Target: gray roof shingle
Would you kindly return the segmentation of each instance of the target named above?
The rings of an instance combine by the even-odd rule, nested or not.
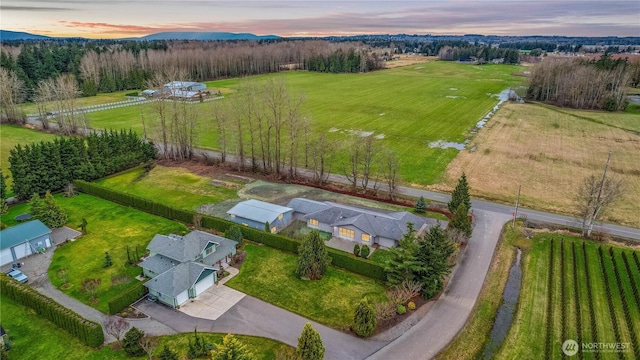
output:
[[[304,198],[293,198],[287,205],[287,207],[292,208],[296,212],[307,214],[318,212],[326,209],[331,206],[326,203],[308,199]]]
[[[160,274],[166,271],[179,264],[179,263],[171,259],[158,254],[158,255],[151,256],[149,257],[139,264],[139,266],[152,272],[156,274]]]
[[[186,290],[193,286],[205,269],[213,269],[200,263],[188,262],[176,266],[148,281],[143,285],[152,290],[154,290],[162,294],[175,297]]]

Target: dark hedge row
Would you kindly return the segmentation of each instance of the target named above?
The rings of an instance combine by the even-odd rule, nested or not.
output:
[[[79,180],[74,182],[79,191],[159,216],[184,223],[192,223],[195,216],[201,216],[200,224],[203,228],[212,229],[222,232],[226,231],[233,225],[237,224],[227,220],[200,214],[191,211],[178,209],[133,195],[120,192],[89,182]],[[382,266],[334,249],[328,249],[329,254],[332,258],[332,265],[378,280],[386,281],[386,275]],[[243,227],[242,232],[245,239],[263,244],[281,250],[297,254],[300,241],[277,234],[273,234],[247,227]]]
[[[49,298],[41,294],[32,288],[18,282],[4,274],[0,274],[0,290],[3,296],[7,296],[20,304],[31,308],[39,315],[55,324],[77,338],[85,344],[92,347],[97,347],[102,345],[104,341],[104,337],[102,326],[98,323],[86,319]]]
[[[113,315],[119,312],[148,293],[148,288],[144,286],[141,281],[134,286],[130,288],[126,291],[111,299],[108,303],[109,310],[109,314]]]

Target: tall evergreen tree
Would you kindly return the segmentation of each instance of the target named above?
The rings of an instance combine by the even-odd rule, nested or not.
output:
[[[318,230],[312,230],[308,236],[305,239],[299,249],[298,265],[296,271],[296,276],[303,279],[316,280],[322,279],[331,260]]]
[[[468,215],[468,210],[463,206],[459,206],[454,212],[451,220],[448,225],[450,229],[455,229],[459,231],[463,234],[468,238],[472,235],[472,225]]]
[[[463,173],[458,182],[458,183],[453,191],[451,196],[451,200],[448,204],[448,209],[452,215],[461,204],[465,207],[468,212],[471,208],[471,202],[468,183],[465,174]]]
[[[43,200],[38,194],[34,194],[29,202],[31,207],[30,214],[31,212],[32,217],[38,219],[51,228],[57,228],[65,225],[67,220],[67,215],[57,204],[49,191],[48,190]]]
[[[308,360],[321,360],[324,358],[325,348],[323,344],[319,333],[312,327],[311,323],[306,323],[306,324],[298,340],[297,354],[301,359]]]
[[[363,337],[368,337],[372,335],[375,329],[376,325],[376,316],[375,312],[373,308],[366,300],[367,299],[362,299],[356,308],[354,315],[354,325],[353,329],[356,334]]]
[[[178,360],[178,356],[174,351],[170,349],[165,345],[163,349],[158,356],[160,360]]]
[[[223,343],[215,345],[217,350],[212,353],[212,360],[256,360],[255,356],[249,351],[246,345],[236,338],[231,334],[227,334],[223,339]]]
[[[6,191],[6,180],[5,175],[4,177],[1,167],[0,169],[0,199],[5,199],[6,197],[7,192]]]
[[[407,224],[408,231],[399,242],[399,247],[389,249],[390,257],[385,267],[385,271],[387,275],[387,280],[390,284],[395,285],[401,284],[405,280],[415,280],[415,274],[419,272],[423,265],[416,259],[417,241],[415,231],[412,223]]]
[[[417,250],[416,257],[423,267],[417,274],[417,279],[423,285],[422,290],[422,294],[424,298],[428,299],[436,295],[442,289],[444,282],[444,278],[452,271],[448,261],[455,251],[455,246],[449,239],[444,229],[439,224],[430,228],[429,231],[419,243]]]

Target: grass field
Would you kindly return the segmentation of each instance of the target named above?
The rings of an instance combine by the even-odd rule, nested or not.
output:
[[[247,257],[238,275],[229,281],[226,285],[285,309],[299,314],[307,318],[338,329],[348,329],[352,324],[354,310],[360,300],[366,297],[370,302],[386,301],[385,289],[382,284],[368,278],[335,268],[329,267],[323,279],[318,281],[306,281],[298,279],[295,275],[295,271],[297,264],[297,256],[267,247],[249,244],[244,247]]]
[[[432,189],[449,190],[454,186],[461,173],[465,172],[470,185],[472,195],[511,203],[515,202],[518,186],[522,184],[521,206],[572,214],[576,213],[574,201],[578,187],[590,175],[600,176],[606,162],[608,151],[613,151],[609,174],[623,180],[625,191],[621,199],[602,214],[602,219],[640,228],[640,180],[640,162],[637,157],[640,152],[640,136],[625,130],[640,131],[640,113],[609,113],[560,109],[544,105],[530,104],[505,104],[471,143],[477,147],[476,152],[462,151],[448,167],[446,179]]]
[[[81,107],[123,101],[127,100],[125,94],[132,92],[136,92],[136,90],[128,90],[124,91],[120,91],[111,93],[100,93],[95,96],[87,97],[81,97],[76,99],[76,106]],[[36,103],[25,103],[20,106],[23,112],[27,114],[38,114],[38,109]],[[45,105],[48,111],[53,111],[53,103],[48,101]]]
[[[137,245],[140,257],[146,251],[146,247],[155,234],[181,233],[186,230],[184,226],[175,222],[84,194],[68,198],[56,196],[56,201],[67,213],[69,226],[75,229],[83,217],[88,221],[87,234],[76,240],[56,249],[49,270],[49,278],[55,287],[59,287],[64,283],[57,275],[57,271],[63,268],[67,269],[68,281],[72,286],[65,293],[103,312],[107,312],[109,300],[135,284],[135,277],[141,273],[141,267],[127,265],[127,246],[134,251]],[[101,278],[101,285],[96,293],[97,302],[89,302],[90,294],[82,290],[81,282],[87,278]],[[28,204],[22,204],[10,208],[9,212],[1,218],[7,225],[13,225],[15,215],[28,212]],[[103,268],[106,250],[111,256],[113,264],[110,268]],[[118,280],[116,276],[123,276]]]
[[[164,199],[171,203],[173,207],[194,211],[199,205],[216,203],[237,197],[237,190],[209,184],[210,179],[194,174],[183,168],[157,166],[144,176],[144,169],[140,168],[97,181],[96,183],[114,190],[135,195],[152,200]]]
[[[18,144],[24,145],[30,143],[44,141],[48,141],[54,139],[55,135],[50,134],[13,125],[0,125],[0,167],[3,171],[3,175],[10,176],[9,165],[9,161],[8,161],[10,150],[12,149]],[[7,184],[8,190],[10,191],[11,178],[9,177]]]
[[[33,310],[19,304],[7,297],[0,297],[0,313],[2,313],[2,325],[7,332],[13,346],[9,353],[9,359],[18,360],[30,360],[34,359],[49,360],[61,359],[72,360],[103,360],[132,359],[122,350],[112,350],[109,346],[98,349],[90,348],[52,323],[36,314]],[[273,340],[259,337],[240,335],[235,335],[256,356],[256,360],[274,360],[276,352],[280,349],[286,349],[290,346]],[[156,351],[156,357],[161,352],[164,345],[176,352],[179,358],[186,358],[189,340],[193,340],[193,333],[186,333],[160,337],[160,345]],[[225,334],[211,333],[199,333],[206,343],[214,344],[221,344]],[[143,359],[146,357],[137,357],[134,359]]]
[[[496,359],[562,358],[562,342],[571,338],[580,344],[596,342],[605,343],[627,343],[631,349],[621,354],[621,359],[636,359],[640,357],[640,301],[638,290],[640,286],[640,253],[628,249],[604,245],[571,237],[552,234],[541,234],[533,237],[533,246],[524,260],[522,285],[518,308],[508,335]],[[614,359],[619,357],[616,353],[599,352],[602,359]],[[596,353],[582,351],[583,359],[596,359]]]
[[[382,144],[397,151],[401,157],[401,176],[410,183],[430,184],[440,179],[448,164],[459,151],[451,149],[431,149],[428,145],[431,141],[444,140],[462,142],[476,122],[484,116],[498,101],[494,95],[524,80],[509,74],[520,71],[522,67],[502,65],[487,65],[479,66],[436,61],[362,74],[330,74],[306,72],[288,72],[255,77],[261,81],[269,77],[284,78],[293,92],[304,92],[306,99],[302,111],[311,120],[317,132],[325,133],[332,129],[331,136],[337,140],[346,139],[348,130],[373,131],[375,135],[384,136]],[[145,122],[147,135],[152,138],[156,136],[153,124],[155,117],[150,104],[142,107],[134,106],[89,114],[90,125],[95,128],[132,128],[139,132],[143,132],[142,117]],[[211,103],[191,105],[200,111],[197,145],[215,149],[218,145],[216,131],[210,113]],[[239,84],[239,78],[206,83],[210,87],[236,90]]]

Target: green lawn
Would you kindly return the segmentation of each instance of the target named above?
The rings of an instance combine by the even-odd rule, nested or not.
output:
[[[338,329],[348,329],[352,323],[354,310],[360,300],[366,297],[372,302],[387,301],[384,285],[362,276],[332,267],[329,268],[324,278],[319,281],[304,281],[295,277],[295,269],[297,265],[297,256],[267,247],[248,244],[244,247],[247,257],[238,275],[226,283],[228,286],[310,319]]]
[[[0,167],[3,171],[3,175],[10,176],[9,165],[9,161],[8,161],[10,150],[12,149],[18,144],[24,145],[29,143],[53,140],[56,136],[54,135],[13,125],[0,125]],[[7,183],[8,190],[10,191],[11,178],[9,178]]]
[[[40,317],[33,310],[19,304],[7,297],[0,297],[0,312],[2,316],[2,325],[7,332],[13,346],[9,353],[10,359],[17,360],[29,360],[36,359],[49,360],[62,359],[71,360],[132,359],[121,350],[115,351],[108,347],[97,349],[86,346],[77,339],[47,320]],[[236,335],[249,349],[256,356],[256,360],[274,360],[276,352],[280,349],[291,348],[287,345],[270,339],[243,335]],[[178,354],[179,358],[186,358],[189,340],[193,338],[192,332],[160,337],[160,345],[156,352],[156,356],[161,352],[164,345],[166,345]],[[199,333],[206,343],[214,344],[221,344],[223,337],[227,334],[209,333]],[[134,359],[146,359],[146,357],[138,357]]]
[[[194,210],[201,205],[216,203],[237,197],[237,190],[209,184],[210,179],[194,174],[182,168],[156,166],[145,176],[143,167],[110,177],[95,182],[100,185],[118,191],[135,195],[144,198],[156,201],[169,201],[173,207],[189,210]]]
[[[48,360],[63,359],[67,360],[104,359],[126,359],[130,358],[122,351],[114,351],[107,347],[96,350],[85,345],[76,338],[47,320],[42,318],[31,309],[17,303],[8,297],[2,296],[0,300],[0,309],[2,316],[2,326],[6,331],[13,345],[9,353],[9,359],[18,360],[28,360],[37,359]]]
[[[430,142],[443,139],[462,143],[469,131],[497,102],[496,94],[522,82],[523,78],[510,75],[523,69],[519,66],[458,64],[450,62],[431,62],[409,66],[361,74],[330,74],[299,71],[257,76],[260,81],[270,77],[284,78],[293,92],[304,92],[306,100],[301,111],[312,121],[317,133],[328,133],[333,140],[346,140],[348,130],[374,131],[376,135],[383,136],[382,144],[397,151],[401,158],[400,174],[406,182],[421,184],[432,184],[440,178],[449,163],[459,151],[451,149],[432,149],[427,146]],[[152,124],[157,120],[150,104],[141,108],[137,106],[98,112],[89,114],[90,125],[95,128],[133,129],[142,133],[142,119],[144,118],[147,136],[156,137]],[[211,103],[191,105],[199,113],[197,146],[218,148],[218,141],[214,123],[211,119]],[[232,91],[238,89],[239,79],[229,79],[206,83],[211,87],[228,89]]]
[[[534,237],[532,249],[525,257],[522,287],[517,311],[509,333],[496,359],[535,358],[545,354],[547,358],[560,358],[562,354],[561,345],[565,339],[574,339],[579,343],[610,342],[630,343],[631,350],[621,354],[623,359],[635,359],[640,353],[640,348],[634,355],[634,339],[632,329],[638,334],[640,330],[640,308],[633,294],[632,285],[640,286],[640,271],[633,257],[633,250],[613,246],[613,261],[609,253],[610,246],[573,237],[550,234],[541,234]],[[618,354],[601,352],[602,359],[618,359]],[[588,268],[592,297],[588,297],[586,272]],[[595,359],[595,353],[583,352],[583,359]],[[614,268],[619,270],[621,288],[618,284]],[[629,270],[623,260],[623,252],[629,261]],[[554,251],[554,262],[550,263],[550,251]],[[598,249],[602,245],[603,257],[601,261]],[[548,345],[546,335],[548,328],[551,332]],[[606,288],[604,273],[606,273],[609,292]],[[629,304],[625,313],[623,299]],[[549,271],[554,272],[549,283]],[[583,252],[583,243],[586,250],[586,258]],[[552,246],[550,238],[555,238]],[[613,330],[616,324],[619,331]]]
[[[386,265],[387,261],[391,259],[391,252],[385,249],[377,249],[370,255],[369,259],[370,261],[378,263],[384,266]]]
[[[82,194],[69,198],[55,196],[57,203],[64,209],[68,216],[68,226],[76,228],[84,217],[88,223],[86,236],[58,248],[55,252],[49,271],[49,277],[54,286],[58,287],[62,285],[62,281],[57,275],[58,269],[67,268],[68,282],[73,285],[65,293],[106,313],[109,300],[136,283],[135,276],[141,274],[141,269],[136,266],[126,265],[127,257],[127,245],[134,253],[137,245],[140,257],[145,251],[146,247],[155,234],[182,233],[187,230],[181,224],[91,196]],[[96,295],[99,300],[95,303],[89,302],[90,295],[82,290],[81,282],[87,278],[100,278],[102,282]],[[9,212],[2,218],[3,222],[9,225],[15,224],[14,216],[28,211],[28,204],[22,204],[10,208]],[[113,265],[107,269],[103,268],[106,250],[110,253]],[[122,283],[113,284],[112,280],[117,276],[123,276]]]

